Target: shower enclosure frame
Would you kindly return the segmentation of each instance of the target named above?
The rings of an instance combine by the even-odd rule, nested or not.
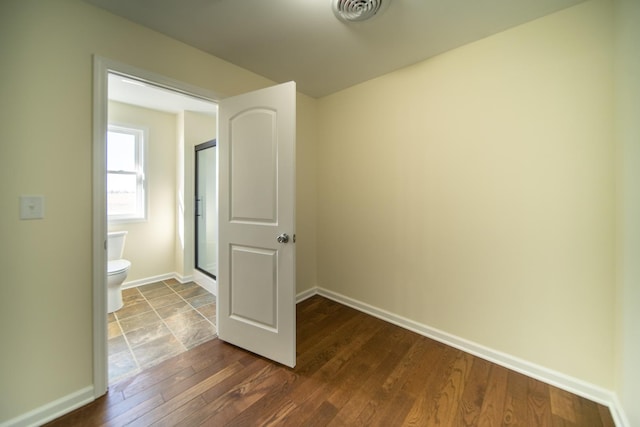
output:
[[[217,147],[217,139],[213,139],[194,146],[194,165],[195,163],[194,172],[195,176],[194,189],[195,194],[194,197],[194,266],[198,271],[215,280],[217,279],[217,271],[214,273],[208,270],[204,267],[200,265],[200,230],[200,222],[203,210],[200,195],[200,182],[199,178],[200,174],[200,166],[198,157],[198,153],[205,150]],[[216,189],[216,198],[217,196],[217,187]]]

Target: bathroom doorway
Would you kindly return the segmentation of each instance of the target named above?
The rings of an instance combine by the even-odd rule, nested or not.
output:
[[[217,149],[216,138],[195,146],[195,265],[196,269],[215,280],[217,275],[217,199]]]
[[[119,258],[126,258],[131,268],[117,289],[108,288],[108,359],[109,382],[113,384],[145,370],[167,359],[214,338],[217,334],[215,293],[193,274],[194,255],[199,252],[203,267],[215,273],[215,236],[212,232],[216,205],[215,196],[216,168],[215,159],[200,165],[198,172],[201,178],[194,183],[202,193],[192,209],[184,204],[176,207],[176,200],[193,200],[194,145],[216,136],[216,105],[127,76],[109,72],[108,80],[107,187],[107,215],[109,236],[114,232],[127,232],[127,241]],[[134,168],[143,184],[137,198],[135,190],[114,185],[113,173],[118,178],[127,172],[121,165],[131,156],[129,163],[139,162],[141,166]],[[139,150],[122,150],[111,129],[139,129],[140,137]],[[139,216],[112,215],[123,210],[121,199],[126,196],[144,208]],[[194,244],[194,226],[207,232],[200,238],[202,249]],[[112,265],[114,261],[108,256],[108,284],[113,282]],[[205,222],[199,225],[193,211],[205,218]],[[118,305],[111,305],[115,296],[121,299]],[[205,159],[210,159],[212,155],[206,152]],[[182,157],[175,157],[175,152],[182,153]],[[112,246],[109,237],[108,248]]]
[[[191,348],[204,340],[216,337],[215,293],[196,282],[194,271],[195,246],[194,227],[194,146],[216,136],[217,95],[143,70],[95,56],[94,119],[94,287],[94,386],[96,396],[105,393],[108,384],[119,377],[118,369],[131,368],[131,372],[142,370],[163,358]],[[107,129],[115,111],[119,116],[124,111],[136,113],[115,120],[128,125],[140,124],[149,134],[144,154],[149,161],[149,168],[144,175],[149,180],[147,208],[148,215],[136,221],[114,222],[107,216]],[[129,230],[124,258],[131,258],[132,268],[122,287],[125,304],[122,309],[107,316],[106,280],[107,266],[103,236],[116,229]],[[153,123],[138,123],[140,117],[153,117]],[[160,247],[171,256],[160,259]],[[143,351],[146,345],[156,353]],[[167,126],[173,120],[173,129]]]

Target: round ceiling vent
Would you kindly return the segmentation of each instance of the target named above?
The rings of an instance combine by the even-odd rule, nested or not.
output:
[[[333,10],[337,17],[342,20],[351,22],[358,21],[364,21],[372,18],[382,12],[383,6],[390,0],[332,0]]]

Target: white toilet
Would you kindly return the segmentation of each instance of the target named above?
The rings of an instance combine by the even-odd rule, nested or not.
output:
[[[108,313],[111,313],[120,309],[123,305],[121,286],[126,278],[131,264],[128,260],[122,258],[127,231],[108,232],[107,250],[108,260],[107,291]]]

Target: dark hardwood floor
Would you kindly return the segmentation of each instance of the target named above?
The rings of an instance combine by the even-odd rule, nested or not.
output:
[[[224,426],[290,425],[295,426],[579,426],[614,426],[609,410],[605,407],[323,298],[316,295],[297,306],[297,365],[295,369],[286,368],[215,339],[112,386],[106,396],[49,424],[53,426],[150,426],[194,426],[201,425]]]

